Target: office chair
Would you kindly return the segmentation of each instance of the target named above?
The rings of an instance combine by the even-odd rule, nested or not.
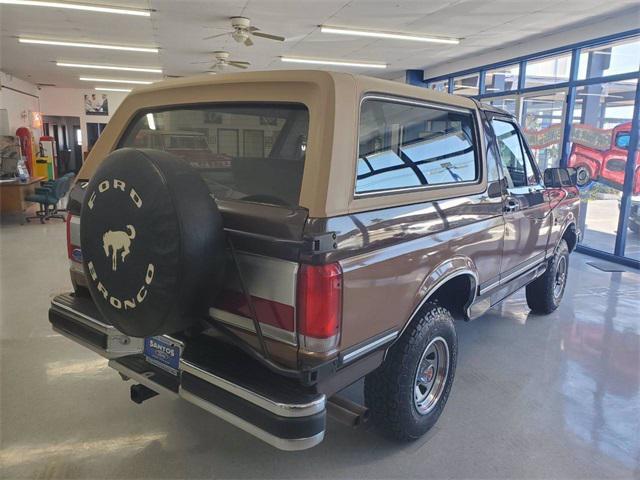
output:
[[[65,221],[65,216],[61,214],[62,209],[58,209],[58,204],[69,191],[74,174],[64,176],[52,181],[43,182],[41,187],[35,188],[35,194],[29,195],[24,199],[27,201],[40,204],[40,207],[35,216],[27,217],[25,219],[28,223],[32,219],[38,219],[44,224],[48,219],[55,218]]]

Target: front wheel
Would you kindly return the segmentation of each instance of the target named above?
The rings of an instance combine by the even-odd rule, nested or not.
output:
[[[586,186],[590,183],[592,179],[592,175],[589,168],[584,165],[581,165],[576,168],[576,180],[577,186],[582,187]]]
[[[436,422],[443,410],[449,396],[455,373],[457,354],[457,338],[451,314],[446,308],[433,304],[427,304],[423,308],[419,318],[415,319],[402,336],[390,349],[386,359],[380,367],[365,378],[365,403],[369,408],[373,422],[387,435],[398,440],[408,441],[417,439],[427,432]]]
[[[546,272],[541,276],[526,286],[526,294],[527,304],[534,313],[545,314],[551,313],[557,309],[562,299],[566,286],[568,276],[569,260],[569,248],[564,238],[560,243],[554,256],[550,261]]]

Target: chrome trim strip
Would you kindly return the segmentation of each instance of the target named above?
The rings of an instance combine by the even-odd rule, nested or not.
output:
[[[324,431],[321,432],[311,437],[298,439],[285,439],[277,437],[267,432],[221,408],[185,390],[180,387],[179,395],[184,399],[216,416],[241,429],[267,443],[281,450],[292,451],[304,450],[317,445],[324,439]]]
[[[537,267],[539,263],[544,262],[546,255],[545,251],[530,260],[526,264],[507,275],[503,278],[500,278],[500,283],[501,285],[526,272]]]
[[[152,380],[153,377],[147,377],[130,369],[114,360],[109,360],[108,365],[125,376],[137,382],[158,393],[168,394],[174,398],[178,397],[177,393]]]
[[[357,349],[342,356],[342,365],[346,364],[387,343],[393,340],[398,337],[399,333],[398,331],[394,331]]]
[[[202,369],[196,365],[183,359],[180,359],[180,370],[187,372],[209,383],[225,390],[235,395],[277,415],[287,417],[303,417],[312,415],[321,412],[325,409],[326,399],[325,395],[321,395],[318,399],[310,403],[304,404],[285,404],[274,401],[259,394]]]
[[[255,333],[254,323],[252,319],[223,310],[211,307],[209,310],[209,315],[216,320],[242,329],[250,332]],[[261,330],[264,336],[271,339],[297,347],[297,337],[295,332],[288,331],[268,324],[260,323]]]
[[[500,285],[500,279],[498,278],[497,280],[488,285],[479,287],[479,296],[484,294],[494,289]]]

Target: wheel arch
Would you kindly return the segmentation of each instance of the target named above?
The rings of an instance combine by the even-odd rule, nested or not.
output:
[[[454,257],[438,265],[424,279],[416,295],[416,303],[411,314],[401,330],[396,340],[400,338],[406,330],[418,316],[425,305],[430,301],[435,301],[449,310],[456,320],[461,319],[468,319],[467,311],[475,299],[478,290],[479,278],[474,262],[469,257]],[[455,297],[451,295],[454,291],[456,293]]]
[[[566,223],[564,227],[561,235],[559,239],[558,244],[559,244],[561,240],[565,240],[569,248],[569,252],[573,252],[578,244],[578,232],[576,224],[575,219],[571,218]],[[556,249],[559,247],[556,245]]]

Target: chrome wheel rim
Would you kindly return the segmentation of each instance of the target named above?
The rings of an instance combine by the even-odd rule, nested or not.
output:
[[[430,341],[423,353],[417,368],[414,380],[414,405],[417,411],[422,415],[429,413],[438,403],[445,389],[448,373],[450,361],[449,349],[445,340],[441,337],[436,337]]]
[[[554,296],[556,299],[560,297],[563,291],[566,282],[567,270],[567,264],[566,257],[562,256],[558,261],[556,269],[554,287]]]

